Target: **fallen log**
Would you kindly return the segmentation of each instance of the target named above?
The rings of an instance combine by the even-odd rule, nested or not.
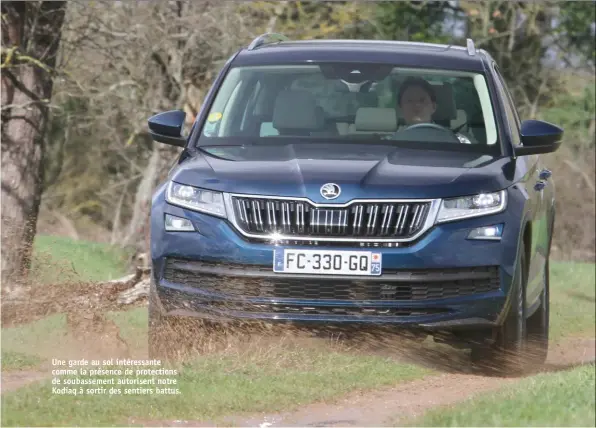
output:
[[[137,289],[136,287],[143,282],[148,281],[151,269],[143,267],[137,267],[134,273],[118,279],[105,282],[99,284],[100,287],[104,287],[107,294],[107,298],[112,301],[116,300],[118,303],[127,302],[122,304],[129,304],[142,297],[143,297],[143,286]],[[136,290],[131,293],[131,289]]]
[[[150,278],[145,278],[139,282],[132,288],[122,292],[119,295],[117,301],[119,304],[128,305],[144,297],[148,297],[150,282]]]
[[[142,305],[142,299],[148,296],[150,280],[151,269],[143,266],[138,266],[133,273],[111,281],[83,283],[83,282],[47,285],[40,287],[32,287],[28,294],[18,299],[2,299],[1,319],[4,326],[11,326],[31,322],[57,313],[104,312],[118,310],[121,306]]]

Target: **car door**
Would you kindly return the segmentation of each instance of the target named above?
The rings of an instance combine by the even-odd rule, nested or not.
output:
[[[546,227],[546,207],[544,190],[548,182],[540,178],[543,170],[541,155],[530,155],[517,158],[518,166],[525,174],[519,184],[523,184],[529,200],[529,219],[531,223],[531,241],[529,251],[529,261],[528,282],[526,292],[526,302],[534,302],[541,292],[541,279],[545,261],[542,243],[547,235]],[[495,65],[495,72],[498,78],[498,85],[502,94],[512,143],[515,147],[521,145],[521,122],[511,94],[504,79]]]

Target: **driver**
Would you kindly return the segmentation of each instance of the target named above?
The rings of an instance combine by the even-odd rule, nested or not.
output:
[[[437,108],[437,97],[432,85],[422,78],[414,77],[408,77],[400,87],[397,97],[397,103],[402,113],[406,126],[409,126],[421,123],[434,123],[432,117]],[[465,136],[459,133],[455,133],[457,137],[462,143],[471,144],[471,141]]]
[[[432,116],[435,112],[437,107],[436,100],[436,95],[431,85],[425,80],[421,78],[408,78],[400,87],[397,98],[397,103],[402,112],[405,121],[408,126],[419,123],[432,123]]]

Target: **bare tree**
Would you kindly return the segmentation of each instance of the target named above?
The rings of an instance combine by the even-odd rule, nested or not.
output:
[[[44,137],[48,120],[49,104],[52,94],[56,60],[66,8],[66,1],[38,1],[34,2],[4,1],[1,6],[2,14],[2,124],[1,186],[2,206],[1,280],[6,292],[11,292],[28,271],[32,241],[35,235],[37,218],[43,184]]]
[[[147,118],[158,112],[171,109],[184,109],[187,113],[187,126],[191,125],[200,109],[205,93],[220,67],[240,45],[248,43],[255,34],[247,28],[258,31],[240,11],[237,3],[215,4],[208,2],[191,2],[173,1],[156,3],[99,1],[92,4],[82,1],[71,2],[63,37],[63,68],[68,71],[68,77],[57,85],[57,97],[66,104],[74,99],[83,100],[85,108],[76,110],[77,120],[72,121],[71,135],[92,134],[85,144],[87,152],[81,154],[92,163],[85,169],[101,175],[101,187],[94,195],[88,194],[73,204],[75,209],[84,209],[91,206],[102,211],[101,217],[108,220],[112,243],[143,250],[151,197],[157,182],[163,179],[179,151],[175,148],[153,144],[147,132]],[[82,164],[58,168],[63,178],[69,175],[81,177]],[[52,198],[59,186],[50,186],[45,198]],[[76,217],[76,212],[65,212],[67,216]],[[79,150],[72,143],[67,150]],[[92,180],[88,176],[79,180]]]

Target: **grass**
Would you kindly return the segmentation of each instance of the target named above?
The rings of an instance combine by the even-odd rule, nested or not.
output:
[[[108,280],[124,276],[126,272],[126,252],[105,244],[85,241],[75,241],[67,237],[47,236],[41,235],[35,237],[34,246],[34,254],[31,272],[34,282],[42,284],[76,281],[93,281]]]
[[[139,419],[216,419],[222,415],[245,412],[288,410],[309,402],[332,399],[355,389],[371,389],[429,375],[429,370],[376,356],[358,355],[337,351],[332,347],[314,349],[299,347],[295,348],[263,349],[255,355],[227,353],[204,356],[184,367],[177,386],[182,394],[174,396],[83,396],[75,397],[52,395],[50,383],[32,385],[3,395],[2,425],[103,425],[126,424],[129,416]],[[573,335],[594,335],[595,315],[595,270],[593,264],[569,263],[553,263],[551,269],[551,334],[554,341]],[[104,280],[124,275],[123,254],[103,245],[42,236],[36,240],[36,272],[47,282],[63,280],[52,265],[71,266],[81,280]],[[73,345],[67,333],[65,314],[57,314],[29,324],[2,329],[2,364],[9,368],[30,367],[59,355]],[[583,376],[586,372],[579,369],[568,374],[544,375],[524,381],[526,395],[535,388],[548,388],[549,382],[560,385],[560,395],[572,390],[571,401],[552,394],[550,399],[583,409],[586,397],[580,393],[587,382],[593,387],[593,377]],[[147,312],[144,307],[107,314],[121,327],[121,334],[133,350],[146,347]],[[526,415],[522,410],[512,415],[511,423],[523,426]],[[492,412],[511,412],[506,408],[499,408]],[[503,392],[505,399],[515,392]],[[485,419],[485,423],[493,424],[492,419]],[[543,401],[534,400],[544,408]]]
[[[39,357],[24,353],[17,352],[11,351],[3,351],[2,354],[1,361],[2,371],[9,371],[24,370],[38,367],[42,361]]]
[[[252,411],[274,411],[289,410],[309,402],[334,398],[349,391],[383,386],[421,377],[429,371],[415,366],[402,364],[374,356],[359,357],[333,352],[297,349],[271,358],[248,358],[241,362],[235,358],[227,357],[203,358],[184,368],[178,378],[179,395],[124,395],[112,398],[108,395],[82,396],[75,397],[52,394],[52,386],[50,382],[25,387],[16,392],[2,397],[2,426],[9,426],[55,426],[84,425],[105,426],[127,424],[129,416],[139,420],[158,419],[215,420],[220,416]]]
[[[55,314],[43,319],[30,323],[2,329],[2,356],[6,353],[12,353],[31,356],[39,361],[48,361],[52,358],[60,356],[62,352],[67,353],[78,345],[69,337],[65,314]],[[132,349],[141,349],[147,345],[147,309],[142,307],[124,311],[108,312],[107,318],[112,319],[120,328],[120,334]],[[30,354],[35,350],[35,355]]]
[[[596,281],[596,265],[588,263],[551,263],[551,326],[550,335],[555,341],[563,337],[578,336],[588,336],[593,337],[596,333],[596,291],[594,285]]]
[[[57,426],[70,425],[103,425],[126,424],[128,416],[144,419],[213,419],[229,413],[286,410],[312,401],[331,399],[353,390],[374,388],[422,377],[432,371],[416,366],[404,364],[378,356],[356,356],[348,353],[332,351],[332,347],[323,350],[304,347],[280,347],[262,348],[258,353],[235,354],[231,351],[202,357],[184,366],[179,380],[180,396],[124,396],[116,398],[107,396],[68,397],[51,394],[52,386],[49,382],[28,387],[4,395],[2,399],[3,410],[2,425],[52,425]],[[62,313],[30,324],[3,329],[3,349],[24,351],[34,349],[44,354],[45,361],[60,355],[61,350],[72,346],[66,334],[66,320]],[[121,334],[133,348],[146,345],[147,312],[143,307],[125,311],[108,314],[121,328]],[[110,413],[103,411],[108,405]]]
[[[422,417],[411,422],[411,426],[593,426],[596,419],[595,402],[596,402],[595,367],[593,363],[567,371],[554,373],[545,373],[524,379],[495,393],[484,394],[451,408],[439,408],[431,410]]]
[[[30,323],[7,328],[2,328],[2,355],[6,352],[10,352],[22,354],[30,354],[34,351],[36,356],[46,359],[51,358],[56,349],[58,350],[66,344],[66,316],[63,314],[55,314],[43,319]]]

